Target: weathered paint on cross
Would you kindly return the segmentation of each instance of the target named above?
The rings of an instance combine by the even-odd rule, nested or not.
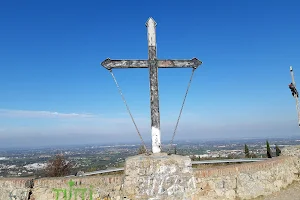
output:
[[[120,68],[118,69],[125,68],[148,68],[149,66],[149,60],[112,60],[108,58],[101,63],[105,68],[109,69]],[[165,60],[156,60],[156,64],[158,68],[196,68],[203,63],[196,58],[194,58],[190,60],[169,60],[171,59]]]
[[[300,128],[300,113],[299,100],[296,94],[294,96],[296,103],[296,108],[298,119],[298,125]],[[296,88],[295,77],[294,79],[294,74],[292,66],[290,66],[290,72],[292,80],[292,82],[295,88]]]
[[[156,49],[156,22],[151,18],[150,17],[146,23],[148,39],[148,52],[149,68],[150,90],[150,100],[151,118],[151,122],[152,144],[152,152],[155,153],[159,153],[161,150],[161,142],[160,121],[159,103],[158,82],[158,67],[156,62],[157,58]]]
[[[102,66],[109,70],[116,68],[149,68],[150,90],[150,103],[151,115],[152,149],[152,153],[157,153],[161,152],[161,143],[160,120],[159,104],[158,81],[158,68],[196,68],[202,64],[202,62],[196,58],[189,60],[157,60],[156,37],[156,26],[157,24],[151,16],[146,23],[147,30],[148,46],[148,60],[112,60],[108,58],[101,63]]]
[[[294,74],[292,66],[290,66],[290,72],[292,80],[293,85],[296,87],[295,79],[294,78]]]

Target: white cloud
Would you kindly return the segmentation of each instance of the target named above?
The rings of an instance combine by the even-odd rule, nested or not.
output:
[[[65,113],[46,111],[42,111],[24,110],[16,110],[0,109],[0,117],[11,118],[88,118],[99,117],[99,116],[91,114],[87,114],[71,113]]]

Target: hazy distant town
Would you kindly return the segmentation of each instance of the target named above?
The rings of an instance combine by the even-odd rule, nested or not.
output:
[[[47,162],[57,154],[62,154],[70,161],[74,163],[73,171],[73,175],[80,171],[86,172],[123,167],[125,159],[130,156],[137,155],[141,146],[140,144],[121,144],[117,145],[89,145],[62,147],[57,147],[33,149],[0,149],[0,177],[43,177],[43,171],[47,164]],[[266,139],[240,139],[242,140],[204,141],[181,141],[176,143],[175,146],[170,153],[189,156],[194,160],[221,159],[245,158],[244,149],[246,143],[249,148],[250,154],[256,158],[266,158]],[[298,138],[287,138],[268,139],[273,155],[275,151],[275,145],[282,149],[286,146],[300,144],[300,137]],[[150,151],[150,143],[146,146]],[[165,146],[165,151],[167,151],[167,146]]]

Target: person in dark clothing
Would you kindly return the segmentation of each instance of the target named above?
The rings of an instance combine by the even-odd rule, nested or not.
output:
[[[298,99],[298,94],[297,90],[292,82],[291,84],[290,82],[289,87],[290,91],[291,90],[293,98],[294,96],[295,98],[295,94]]]

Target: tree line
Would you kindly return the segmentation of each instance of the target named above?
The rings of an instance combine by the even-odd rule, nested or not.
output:
[[[253,153],[250,154],[249,148],[248,147],[246,143],[244,149],[245,157],[248,158],[253,158],[257,156]],[[272,153],[269,142],[268,141],[267,139],[266,143],[267,155],[265,155],[269,158],[272,158]],[[275,154],[276,156],[280,156],[281,152],[281,151],[277,144],[275,144]]]
[[[63,154],[58,154],[52,159],[48,161],[47,166],[45,169],[45,176],[52,177],[59,177],[63,176],[70,175],[74,166],[74,163],[66,159]],[[245,144],[244,147],[244,153],[246,158],[255,158],[258,156],[254,153],[252,151],[251,154],[247,144]],[[268,158],[272,158],[272,153],[268,139],[266,142],[266,147],[267,151],[266,155]],[[277,144],[275,144],[275,155],[280,157],[281,151]],[[146,153],[146,148],[142,145],[138,150],[138,154],[141,154]],[[196,160],[197,158],[192,156],[192,160]],[[177,154],[177,150],[175,146],[175,154]],[[198,159],[200,160],[200,156]]]

